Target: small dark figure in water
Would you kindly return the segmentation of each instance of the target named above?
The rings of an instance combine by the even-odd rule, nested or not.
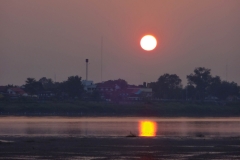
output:
[[[136,135],[131,132],[130,131],[129,135],[125,136],[128,137],[138,137]]]

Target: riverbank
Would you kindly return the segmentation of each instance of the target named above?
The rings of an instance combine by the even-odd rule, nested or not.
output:
[[[71,102],[0,102],[0,115],[3,116],[67,116],[109,116],[135,116],[158,117],[236,117],[240,116],[240,103],[212,103],[174,102],[153,102],[148,104],[144,103],[129,102],[121,103],[92,102],[73,101]]]
[[[216,159],[240,159],[240,137],[214,138],[179,137],[161,137],[149,138],[137,137],[133,138],[121,137],[59,137],[28,137],[6,136],[0,136],[0,159],[40,159],[92,159],[138,159],[142,160],[149,159],[147,160],[164,159]]]

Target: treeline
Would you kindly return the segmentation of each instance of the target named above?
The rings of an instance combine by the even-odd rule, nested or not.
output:
[[[194,69],[194,72],[186,76],[187,80],[187,84],[184,88],[182,85],[182,80],[175,74],[165,74],[159,77],[159,79],[155,82],[150,83],[150,86],[153,90],[155,94],[154,96],[161,99],[175,99],[198,100],[225,100],[228,98],[231,100],[238,99],[239,101],[240,89],[240,88],[237,83],[233,82],[229,82],[221,80],[219,76],[212,76],[211,74],[211,70],[203,67],[199,67]]]
[[[80,98],[84,91],[81,79],[81,77],[77,76],[70,76],[66,81],[60,82],[53,82],[52,79],[49,79],[45,77],[42,78],[38,81],[37,81],[33,78],[27,78],[24,85],[23,86],[24,90],[31,95],[36,95],[45,91],[51,91],[55,95],[59,97],[76,97]]]
[[[153,94],[152,99],[177,100],[207,100],[205,99],[214,100],[225,100],[229,99],[232,100],[236,99],[239,100],[240,94],[240,88],[237,83],[233,82],[224,81],[218,76],[211,76],[211,70],[203,67],[195,68],[193,72],[186,76],[187,80],[187,85],[185,86],[182,85],[182,81],[178,75],[174,74],[164,74],[159,77],[156,82],[151,82],[146,85],[130,85],[126,81],[122,79],[114,80],[109,80],[102,83],[108,85],[119,85],[120,89],[124,89],[136,87],[147,87],[152,88]],[[99,100],[101,95],[97,89],[91,93],[87,93],[84,88],[81,77],[77,76],[70,76],[66,81],[60,82],[55,82],[51,79],[44,77],[38,80],[31,78],[27,78],[22,88],[25,91],[30,95],[38,95],[39,93],[48,91],[53,93],[55,97],[66,98],[78,98],[80,99],[87,96],[91,99]],[[15,87],[12,85],[8,85],[8,88]],[[118,95],[115,94],[116,99]]]

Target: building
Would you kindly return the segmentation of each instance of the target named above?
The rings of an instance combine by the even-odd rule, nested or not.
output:
[[[89,93],[91,93],[95,90],[96,90],[97,85],[94,84],[93,81],[86,80],[82,80],[82,84],[84,88],[85,91]]]
[[[28,96],[28,94],[22,89],[18,87],[13,87],[15,88],[11,88],[7,89],[7,93],[10,95],[17,96]]]
[[[113,85],[108,84],[100,83],[98,84],[97,85],[97,90],[101,92],[113,92],[118,90],[121,89],[117,84],[111,84]]]
[[[127,88],[127,91],[126,92],[128,96],[127,97],[128,100],[139,101],[146,99],[152,99],[152,88]]]
[[[99,83],[101,84],[97,84],[97,88],[96,90],[100,92],[102,98],[111,101],[129,101],[127,100],[134,101],[142,101],[148,99],[152,99],[152,88],[141,87],[131,86],[127,87],[129,88],[123,88],[125,89],[120,88],[117,84],[109,84]]]

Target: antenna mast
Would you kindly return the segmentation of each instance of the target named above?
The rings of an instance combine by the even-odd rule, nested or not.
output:
[[[88,59],[86,59],[86,82],[88,79]]]

